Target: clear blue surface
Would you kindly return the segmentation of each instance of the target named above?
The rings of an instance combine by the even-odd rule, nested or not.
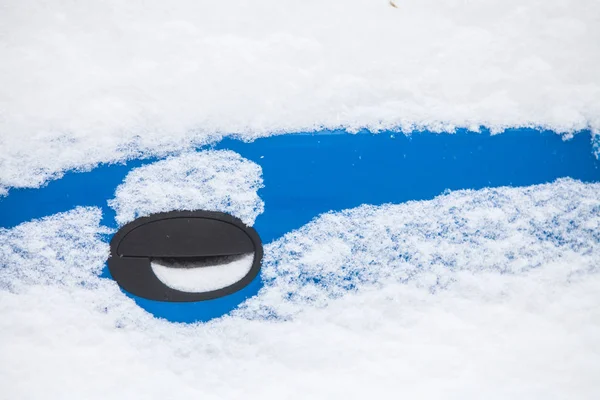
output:
[[[511,130],[499,135],[467,133],[447,134],[418,133],[408,136],[390,133],[352,135],[336,132],[274,136],[247,143],[227,138],[211,148],[232,150],[262,166],[265,187],[258,192],[265,203],[265,212],[257,218],[254,226],[266,244],[288,232],[302,226],[318,215],[331,210],[340,210],[366,204],[400,203],[411,200],[431,199],[446,190],[469,189],[504,186],[522,186],[550,182],[561,177],[571,177],[585,182],[600,181],[600,162],[593,156],[590,132],[582,132],[566,142],[554,133],[531,130]],[[89,172],[70,173],[40,189],[25,189],[11,190],[8,197],[0,198],[0,227],[12,227],[23,222],[71,209],[77,206],[97,206],[103,209],[103,224],[115,228],[114,211],[106,205],[130,169],[155,161],[151,159],[116,165],[103,165]],[[133,297],[140,306],[157,316],[180,322],[204,321],[225,314],[259,290],[261,283],[258,278],[242,291],[220,299],[195,303],[162,303]],[[104,276],[110,278],[105,268]]]

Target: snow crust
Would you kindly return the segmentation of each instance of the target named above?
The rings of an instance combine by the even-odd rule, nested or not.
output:
[[[100,163],[150,155],[163,156],[217,140],[223,135],[236,135],[249,139],[276,133],[341,128],[353,131],[364,128],[374,131],[385,129],[452,131],[456,126],[476,130],[485,125],[497,132],[509,127],[541,127],[567,133],[589,128],[597,132],[600,128],[600,18],[600,2],[593,0],[395,0],[395,8],[386,0],[283,1],[279,0],[229,1],[149,0],[78,2],[62,0],[22,0],[2,3],[0,11],[0,196],[11,187],[36,187],[70,169],[88,169]]]
[[[210,399],[269,398],[306,399],[382,397],[488,399],[597,399],[600,395],[600,308],[600,185],[562,179],[550,184],[520,188],[504,188],[453,192],[428,201],[375,207],[366,205],[350,210],[329,213],[265,246],[263,276],[265,287],[232,314],[205,324],[175,324],[150,316],[123,294],[112,280],[97,277],[108,254],[98,208],[81,208],[0,231],[0,385],[7,398],[161,399],[188,395]]]
[[[116,222],[122,225],[139,217],[159,212],[177,210],[194,210],[199,209],[226,212],[239,218],[247,225],[252,226],[255,220],[264,210],[264,203],[258,195],[257,190],[263,187],[262,170],[260,166],[242,157],[237,152],[225,151],[207,151],[188,153],[173,157],[131,170],[122,184],[117,187],[114,198],[108,203],[116,212]]]

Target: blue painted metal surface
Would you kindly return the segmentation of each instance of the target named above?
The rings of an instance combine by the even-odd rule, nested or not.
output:
[[[294,229],[297,229],[324,212],[355,207],[364,204],[400,203],[411,200],[431,199],[447,189],[453,190],[505,186],[522,186],[550,182],[561,177],[569,177],[587,182],[600,181],[600,162],[594,157],[589,132],[582,132],[566,142],[556,133],[531,130],[511,130],[499,135],[460,132],[456,134],[415,133],[409,136],[387,132],[375,135],[326,132],[275,136],[246,143],[231,139],[225,139],[212,148],[232,150],[262,166],[265,187],[258,192],[265,203],[265,212],[256,219],[255,227],[265,244]],[[0,199],[0,227],[11,227],[25,221],[68,210],[78,206],[97,206],[103,208],[103,225],[115,228],[114,211],[107,206],[107,201],[113,197],[115,189],[132,168],[155,161],[150,159],[131,161],[125,164],[101,166],[89,172],[69,173],[39,189],[12,189],[9,196]],[[225,314],[260,289],[261,283],[258,278],[242,291],[220,299],[195,303],[162,303],[133,297],[140,306],[157,316],[180,322],[205,321]],[[111,279],[105,269],[104,276]]]

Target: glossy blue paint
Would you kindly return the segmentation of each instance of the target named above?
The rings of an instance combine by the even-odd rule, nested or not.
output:
[[[454,134],[415,133],[409,136],[387,132],[375,135],[326,132],[275,136],[247,143],[227,138],[211,148],[232,150],[262,166],[265,187],[258,192],[265,203],[265,212],[256,219],[255,228],[267,244],[325,212],[355,207],[364,204],[400,203],[411,200],[431,199],[447,189],[453,190],[505,186],[522,186],[550,182],[561,177],[570,177],[588,182],[600,181],[600,164],[593,154],[589,132],[584,132],[565,142],[556,133],[522,129],[508,131],[500,135],[461,132]],[[0,200],[0,226],[11,227],[22,222],[71,209],[76,206],[97,206],[103,208],[103,224],[116,228],[113,210],[107,206],[107,202],[130,169],[156,160],[136,160],[125,164],[101,166],[89,172],[70,173],[40,189],[13,189],[8,196]],[[246,298],[255,294],[261,287],[260,279],[255,279],[253,283],[238,293],[219,299],[196,303],[162,303],[133,297],[140,306],[157,316],[180,322],[204,321],[228,313]],[[111,279],[105,269],[104,276]]]

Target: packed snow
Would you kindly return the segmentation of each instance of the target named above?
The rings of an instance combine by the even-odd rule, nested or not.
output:
[[[230,256],[196,262],[166,262],[163,260],[156,260],[151,263],[151,268],[156,277],[167,286],[180,291],[197,293],[218,290],[229,286],[242,280],[250,271],[255,257],[254,253],[235,256]]]
[[[19,0],[0,4],[0,196],[11,187],[37,187],[71,169],[88,169],[100,163],[136,157],[164,156],[214,141],[227,134],[249,139],[271,134],[342,128],[350,131],[387,129],[451,131],[458,126],[476,130],[483,126],[499,132],[508,127],[540,127],[570,134],[583,129],[600,130],[600,2],[593,0],[395,0],[393,8],[387,0],[329,0],[325,1],[237,0],[222,1],[148,0],[77,2],[62,0]]]
[[[564,179],[546,185],[453,192],[430,200],[397,205],[369,206],[325,214],[265,247],[262,290],[232,314],[205,324],[176,324],[152,317],[119,290],[114,281],[97,276],[108,254],[99,208],[80,208],[0,231],[0,265],[5,265],[0,282],[0,386],[12,398],[134,398],[157,399],[187,396],[211,399],[272,398],[297,399],[386,397],[488,399],[596,399],[600,394],[600,345],[597,339],[600,332],[600,185]]]

